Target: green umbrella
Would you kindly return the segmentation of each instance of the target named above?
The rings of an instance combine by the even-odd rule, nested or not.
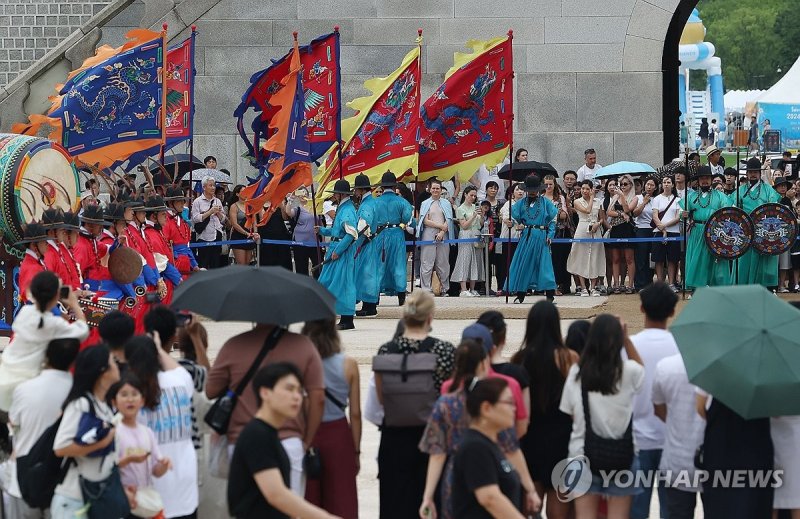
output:
[[[764,417],[800,414],[800,312],[760,285],[710,287],[699,289],[670,327],[684,360],[690,381],[711,394],[746,419]]]

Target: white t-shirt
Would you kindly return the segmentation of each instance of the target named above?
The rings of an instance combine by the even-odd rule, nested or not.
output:
[[[653,199],[651,198],[649,202],[644,207],[640,215],[635,217],[634,221],[637,228],[642,228],[649,229],[652,218],[652,207]],[[644,199],[644,195],[636,195],[636,200],[637,206],[641,204]]]
[[[588,398],[593,431],[604,438],[613,439],[620,439],[624,435],[632,416],[634,395],[642,385],[644,380],[644,368],[639,364],[631,360],[625,360],[623,364],[623,371],[616,394],[610,395],[602,395],[596,392],[589,392]],[[571,367],[564,385],[559,410],[573,417],[573,426],[569,444],[569,456],[572,457],[584,454],[585,422],[581,390],[581,382],[576,378],[579,368],[577,364]]]
[[[498,175],[501,168],[505,165],[510,163],[508,156],[503,161],[490,170],[483,163],[476,172],[475,177],[477,181],[477,198],[479,202],[486,198],[486,184],[490,181],[495,181],[499,187],[498,196],[503,196],[504,191],[503,186],[505,185],[503,180]]]
[[[56,421],[61,413],[61,407],[72,386],[72,375],[68,372],[52,369],[45,369],[36,377],[17,386],[13,394],[12,404],[9,413],[9,419],[14,425],[14,449],[15,457],[21,457],[27,455],[42,433]],[[16,462],[10,459],[11,475],[9,493],[16,497],[21,497],[16,474]]]
[[[690,472],[689,484],[681,484],[683,481],[675,481],[676,487],[682,490],[699,491],[700,489],[690,484],[694,477],[694,456],[697,449],[704,441],[705,422],[696,411],[696,397],[695,386],[689,382],[682,356],[676,354],[665,358],[656,364],[652,387],[652,403],[667,406],[667,417],[665,426],[666,434],[659,469],[677,474],[677,471],[686,470]]]
[[[595,175],[602,166],[596,163],[594,168],[590,168],[585,164],[576,171],[578,182],[579,183],[585,180],[593,180]]]
[[[153,411],[143,408],[139,416],[139,422],[144,424],[154,431],[162,456],[170,458],[173,468],[159,478],[154,479],[153,486],[162,497],[166,517],[178,517],[192,514],[197,509],[199,500],[198,495],[197,459],[192,440],[192,401],[194,386],[191,376],[182,366],[168,371],[159,371],[158,381],[161,392],[159,406]]]
[[[652,392],[652,386],[656,365],[663,359],[679,353],[675,339],[669,331],[655,328],[648,328],[637,334],[633,335],[631,339],[642,360],[645,371],[644,382],[634,401],[634,415],[633,430],[636,441],[639,448],[645,450],[659,449],[663,448],[665,431],[664,424],[654,413],[651,396]]]
[[[76,500],[83,501],[79,480],[79,475],[85,479],[95,482],[101,481],[109,477],[116,463],[116,458],[113,451],[105,456],[91,457],[85,456],[76,458],[77,465],[71,465],[63,482],[55,488],[55,493]],[[57,450],[67,447],[74,443],[82,415],[90,412],[90,406],[87,397],[81,397],[69,403],[65,409],[62,420],[56,435],[53,448]],[[111,424],[113,417],[113,413],[106,403],[92,397],[95,415],[100,419]]]
[[[680,233],[680,220],[676,220],[680,211],[679,200],[676,196],[672,202],[673,194],[669,198],[660,193],[653,201],[652,204],[651,218],[653,212],[657,211],[660,213],[666,209],[666,212],[663,218],[661,218],[662,223],[665,222],[676,221],[667,228],[667,232],[676,233]]]

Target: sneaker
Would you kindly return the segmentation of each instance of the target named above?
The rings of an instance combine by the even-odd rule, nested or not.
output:
[[[421,287],[421,282],[419,278],[416,278],[414,284],[415,287]]]
[[[580,296],[583,297],[590,297],[591,295],[591,293],[589,289],[585,289],[587,290],[582,290]]]
[[[459,297],[474,297],[474,295],[468,290],[463,290],[459,295]]]
[[[788,288],[784,287],[780,287],[782,288],[779,288],[778,293],[788,293],[790,292]]]
[[[794,291],[795,293],[800,292],[800,284],[796,284],[794,287]]]
[[[677,294],[681,292],[680,288],[677,285],[673,284],[668,286],[672,289],[672,291]]]
[[[601,292],[597,289],[595,289],[591,291],[591,296],[594,297],[599,297],[601,296]]]
[[[474,290],[470,290],[470,293],[475,297],[480,297],[480,293],[478,291]]]
[[[577,288],[575,292],[572,294],[575,295],[577,297],[581,297],[583,292],[581,288]]]
[[[439,297],[449,297],[449,293],[445,291],[444,291],[439,294]]]

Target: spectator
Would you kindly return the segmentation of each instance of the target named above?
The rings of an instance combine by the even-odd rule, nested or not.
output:
[[[578,362],[578,354],[564,346],[561,334],[559,314],[553,302],[541,301],[530,307],[522,347],[512,358],[513,363],[523,366],[530,380],[531,416],[527,434],[522,437],[521,446],[539,498],[546,501],[546,513],[548,518],[566,519],[570,511],[570,505],[559,500],[551,481],[551,475],[556,464],[567,457],[572,423],[570,416],[559,410],[559,403],[567,374],[572,366]]]
[[[444,241],[455,237],[455,229],[453,223],[453,210],[449,201],[442,197],[442,183],[434,178],[430,184],[429,190],[431,197],[422,202],[419,215],[418,239],[425,241]],[[420,273],[421,287],[426,290],[432,290],[432,278],[435,269],[441,286],[439,295],[446,295],[449,284],[450,269],[449,262],[450,244],[436,244],[420,246]]]
[[[752,116],[748,134],[748,141],[747,143],[750,148],[750,151],[757,151],[759,146],[758,142],[759,138],[759,128],[756,115]]]
[[[674,182],[671,176],[662,178],[662,193],[655,197],[652,204],[652,218],[655,223],[655,236],[661,235],[665,238],[675,238],[680,236],[680,209],[677,196],[674,192]],[[652,260],[655,264],[658,281],[665,282],[665,276],[664,263],[666,263],[671,286],[675,293],[679,291],[677,284],[677,274],[678,262],[681,257],[681,244],[676,241],[654,242],[652,249]]]
[[[698,133],[698,137],[700,137],[701,141],[701,149],[706,148],[709,144],[709,136],[710,134],[708,121],[706,117],[701,118],[701,122]]]
[[[594,148],[590,148],[584,151],[584,156],[585,164],[577,170],[577,181],[581,182],[585,180],[593,180],[596,173],[602,166],[597,163],[597,157]]]
[[[153,430],[145,425],[137,422],[137,418],[143,406],[143,387],[135,375],[129,374],[109,388],[106,400],[122,417],[116,429],[115,437],[117,462],[120,470],[120,478],[125,487],[134,489],[134,499],[138,500],[146,492],[152,500],[152,492],[161,497],[154,489],[152,477],[159,478],[172,468],[170,458],[162,456]],[[131,512],[134,517],[142,516],[143,511],[137,507]],[[161,510],[148,510],[147,516],[154,512],[160,514]]]
[[[179,328],[177,338],[177,346],[182,355],[177,362],[191,375],[194,386],[194,391],[192,403],[192,440],[195,450],[202,449],[202,439],[199,431],[198,422],[204,416],[198,416],[198,408],[205,397],[205,386],[210,365],[207,354],[208,344],[208,334],[205,328],[194,315],[189,315],[189,321]]]
[[[380,505],[380,519],[405,519],[417,516],[419,504],[422,500],[426,475],[427,457],[417,449],[425,428],[425,422],[410,426],[385,425],[394,418],[394,409],[386,407],[378,454]],[[438,392],[444,381],[450,377],[454,366],[454,348],[450,343],[428,336],[434,313],[434,297],[428,292],[419,290],[413,292],[407,297],[403,311],[403,320],[405,327],[403,334],[380,347],[376,355],[400,354],[435,353],[436,361],[432,376],[434,389]],[[381,372],[375,371],[376,394],[381,405],[385,405]],[[392,396],[402,403],[404,397]],[[430,402],[431,408],[435,400],[435,395]]]
[[[246,218],[244,206],[239,197],[239,193],[245,187],[242,185],[237,185],[233,190],[228,201],[228,221],[231,227],[230,239],[233,241],[240,240],[255,239],[258,234],[245,228],[246,222]],[[235,264],[246,265],[251,263],[256,245],[254,243],[250,244],[231,245]]]
[[[80,341],[74,338],[60,338],[49,341],[45,355],[45,367],[38,376],[19,385],[14,391],[9,417],[14,433],[14,451],[10,460],[9,483],[8,493],[10,506],[7,510],[9,517],[23,519],[42,519],[46,517],[45,512],[30,508],[22,498],[17,480],[16,459],[26,456],[45,430],[53,424],[61,414],[62,404],[69,394],[73,381],[69,370],[79,351]]]
[[[511,218],[511,206],[526,196],[522,183],[517,183],[513,185],[511,198],[506,201],[500,211],[500,218],[502,222],[502,229],[496,249],[500,251],[502,259],[496,267],[498,287],[498,295],[505,295],[504,288],[508,271],[508,266],[513,255],[517,245],[516,241],[509,243],[509,233],[512,240],[518,240],[519,238],[522,226]]]
[[[270,214],[266,223],[258,228],[261,242],[260,247],[259,261],[261,266],[280,266],[288,270],[293,270],[292,265],[291,246],[272,243],[266,243],[270,240],[288,241],[292,238],[286,225],[286,221],[289,217],[286,211],[286,207],[285,202],[281,202],[280,206]]]
[[[597,289],[598,278],[603,274],[605,266],[605,250],[602,244],[589,242],[588,243],[574,242],[571,246],[571,250],[567,262],[567,271],[579,277],[580,283],[576,289],[576,295],[587,296],[591,295],[599,297],[600,293]],[[591,180],[583,180],[581,184],[582,197],[574,201],[574,207],[579,216],[579,222],[575,231],[575,238],[597,238],[602,236],[601,202],[595,196],[593,184]]]
[[[320,457],[322,472],[319,478],[308,480],[305,497],[308,501],[335,515],[354,519],[358,518],[358,501],[356,479],[360,466],[360,451],[362,426],[361,415],[359,370],[355,360],[341,352],[341,346],[335,320],[307,322],[302,331],[314,344],[322,359],[325,382],[325,410],[312,444]],[[349,407],[349,424],[345,412]]]
[[[558,211],[556,219],[556,229],[555,238],[572,238],[572,234],[566,200],[553,175],[546,175],[543,180],[545,187],[544,197],[551,201]],[[563,295],[571,292],[571,280],[566,265],[570,250],[570,243],[554,243],[551,245],[552,253],[552,260],[556,282],[558,286],[555,295]]]
[[[513,423],[513,400],[504,380],[488,379],[476,383],[467,396],[466,408],[471,420],[470,428],[466,431],[454,461],[453,503],[456,517],[483,517],[487,516],[522,519],[523,501],[519,474],[509,466],[498,445],[498,435]],[[530,509],[525,508],[526,513],[537,513],[538,505]]]
[[[526,412],[530,415],[530,392],[529,388],[530,384],[529,377],[524,367],[507,361],[503,356],[502,350],[506,344],[506,340],[507,326],[502,313],[495,310],[491,310],[485,312],[479,316],[477,323],[485,326],[490,330],[494,346],[490,354],[491,369],[496,373],[508,376],[516,380],[520,387]],[[521,433],[527,432],[527,427]]]
[[[501,253],[497,251],[494,242],[499,238],[502,227],[500,220],[500,210],[506,200],[498,196],[500,187],[497,181],[492,180],[486,183],[486,198],[482,201],[482,205],[488,201],[490,208],[486,220],[490,222],[488,226],[492,235],[492,243],[489,244],[490,250],[490,268],[494,267],[495,273],[501,260]],[[498,291],[502,286],[498,285]],[[491,270],[488,275],[491,276]]]
[[[627,335],[627,326],[615,316],[602,314],[595,319],[590,328],[585,349],[578,363],[571,367],[565,382],[559,410],[572,416],[573,423],[569,446],[569,457],[583,456],[588,416],[593,435],[608,439],[621,439],[629,437],[633,415],[634,395],[644,382],[644,369],[635,348]],[[575,502],[576,518],[596,518],[600,495],[607,495],[608,517],[629,517],[632,496],[642,491],[638,488],[616,486],[612,480],[607,486],[599,475],[593,473],[592,482],[587,494],[577,498]],[[638,460],[634,454],[630,470],[638,470]],[[624,361],[620,353],[623,348],[629,359]],[[588,409],[583,408],[586,401],[590,404]]]
[[[589,329],[591,324],[588,320],[574,320],[569,326],[565,340],[565,345],[570,349],[576,352],[580,356],[584,350]]]
[[[117,310],[113,310],[104,316],[100,322],[98,328],[99,334],[104,344],[107,345],[122,374],[127,370],[127,363],[125,355],[125,344],[133,337],[135,329],[135,320],[129,315]]]
[[[145,326],[153,338],[146,336],[135,337],[128,342],[125,348],[130,370],[141,382],[143,387],[144,406],[138,419],[157,433],[157,440],[161,453],[172,461],[173,469],[154,481],[154,487],[163,499],[165,518],[195,518],[199,502],[198,487],[197,458],[192,440],[192,399],[194,387],[191,377],[162,347],[171,348],[175,338],[175,318],[163,307],[157,308],[145,315]]]
[[[222,203],[215,195],[215,182],[213,177],[207,176],[200,181],[204,192],[193,201],[191,211],[198,242],[218,242],[222,240],[226,218]],[[207,269],[219,267],[219,258],[221,254],[221,246],[204,246],[197,249],[197,261],[200,266]]]
[[[776,488],[772,507],[776,510],[790,510],[791,519],[797,519],[800,515],[800,474],[800,464],[797,447],[800,436],[800,416],[771,417],[770,424],[771,435],[774,446],[775,458],[775,468],[784,470],[782,485]]]
[[[286,207],[289,217],[291,236],[292,241],[304,243],[306,245],[296,245],[292,247],[294,258],[295,271],[299,274],[309,275],[309,262],[315,268],[320,262],[320,252],[315,243],[317,238],[313,228],[317,225],[312,212],[307,208],[310,198],[307,188],[301,187],[295,191],[291,207]]]
[[[231,463],[227,492],[228,509],[232,517],[244,519],[259,519],[269,517],[301,517],[311,519],[326,519],[336,517],[307,502],[290,489],[292,466],[279,436],[279,432],[287,422],[296,420],[303,404],[304,383],[301,372],[294,364],[287,362],[277,362],[258,371],[254,377],[252,384],[257,411],[238,436]]]
[[[98,483],[117,477],[115,456],[108,456],[114,449],[114,427],[109,428],[104,436],[98,432],[98,441],[86,444],[76,442],[82,433],[80,424],[84,415],[91,414],[106,424],[112,424],[113,413],[105,401],[108,389],[119,380],[119,372],[108,348],[103,345],[88,347],[79,353],[75,362],[73,384],[63,406],[63,413],[53,446],[56,456],[64,458],[73,458],[75,463],[70,465],[62,482],[56,487],[50,510],[52,519],[73,519],[80,516],[80,511],[85,505],[81,485],[81,480]]]
[[[643,193],[637,196],[632,214],[634,218],[636,238],[652,238],[653,230],[651,226],[652,216],[652,206],[653,200],[657,195],[657,180],[653,177],[647,177],[644,182]],[[633,280],[635,290],[639,291],[652,282],[653,274],[650,264],[651,242],[636,243],[634,252],[635,266],[635,273]]]
[[[21,383],[36,377],[40,372],[50,340],[61,338],[75,338],[82,341],[88,337],[89,329],[75,292],[66,287],[69,296],[61,298],[62,284],[58,277],[50,271],[44,271],[34,276],[28,288],[29,298],[34,304],[22,306],[12,324],[13,338],[3,352],[0,367],[0,410],[8,411],[11,405],[14,389]],[[53,315],[53,310],[61,299],[75,318],[76,322],[70,323],[60,316]]]
[[[608,217],[611,228],[609,238],[631,239],[635,237],[635,229],[633,223],[633,211],[636,206],[637,197],[633,188],[633,178],[629,175],[622,175],[619,180],[619,188],[609,192],[612,197],[604,199],[603,208]],[[634,244],[627,242],[621,243],[610,243],[605,246],[611,251],[612,267],[612,278],[610,286],[615,294],[625,293],[630,294],[634,293],[635,264],[634,259]],[[628,286],[624,285],[627,272]]]
[[[277,342],[262,361],[261,367],[280,362],[290,362],[300,369],[307,397],[307,412],[296,416],[287,416],[280,427],[281,442],[291,462],[291,489],[298,496],[305,496],[305,484],[303,470],[303,458],[319,427],[324,412],[325,396],[324,370],[320,356],[310,339],[266,323],[258,323],[254,329],[230,338],[221,348],[209,374],[206,386],[206,395],[212,400],[236,388],[270,337],[278,337]],[[254,394],[244,391],[237,400],[232,413],[227,433],[227,441],[233,446],[242,430],[255,415],[259,407]]]
[[[211,169],[216,169],[217,167],[217,159],[213,156],[209,155],[204,158],[203,162],[206,168]]]
[[[475,288],[476,282],[483,281],[484,276],[483,257],[482,247],[478,248],[481,243],[458,243],[458,254],[455,266],[451,274],[451,281],[460,283],[461,288],[460,297],[474,297],[479,295]],[[479,238],[483,221],[480,210],[476,203],[477,199],[477,189],[469,184],[465,189],[461,200],[461,204],[456,210],[456,219],[460,228],[459,239]]]
[[[635,443],[639,451],[639,459],[641,470],[656,473],[659,467],[665,440],[665,429],[663,421],[654,414],[652,394],[652,388],[656,367],[662,359],[679,353],[674,337],[667,329],[668,321],[674,314],[678,298],[666,284],[657,281],[643,289],[639,294],[641,302],[641,309],[644,314],[644,330],[630,338],[643,362],[645,374],[643,384],[634,401],[633,430]],[[649,515],[652,486],[644,485],[644,492],[634,497],[631,512],[631,519],[646,519]],[[669,517],[666,507],[666,497],[663,486],[659,485],[658,491],[661,517]]]

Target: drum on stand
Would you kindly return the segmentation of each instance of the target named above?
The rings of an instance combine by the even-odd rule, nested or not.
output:
[[[57,207],[67,210],[78,210],[80,187],[78,174],[72,165],[70,156],[63,147],[47,139],[16,134],[0,134],[0,230],[7,247],[23,238],[23,225],[32,219],[39,219],[45,209]]]
[[[754,225],[754,234],[752,244],[753,248],[761,255],[779,255],[791,249],[797,237],[797,218],[788,206],[776,203],[767,203],[756,208],[750,215]]]
[[[749,215],[741,209],[734,207],[727,207],[715,211],[705,224],[704,231],[705,242],[714,256],[721,259],[728,260],[737,259],[747,252],[751,245],[754,233],[754,225]]]

